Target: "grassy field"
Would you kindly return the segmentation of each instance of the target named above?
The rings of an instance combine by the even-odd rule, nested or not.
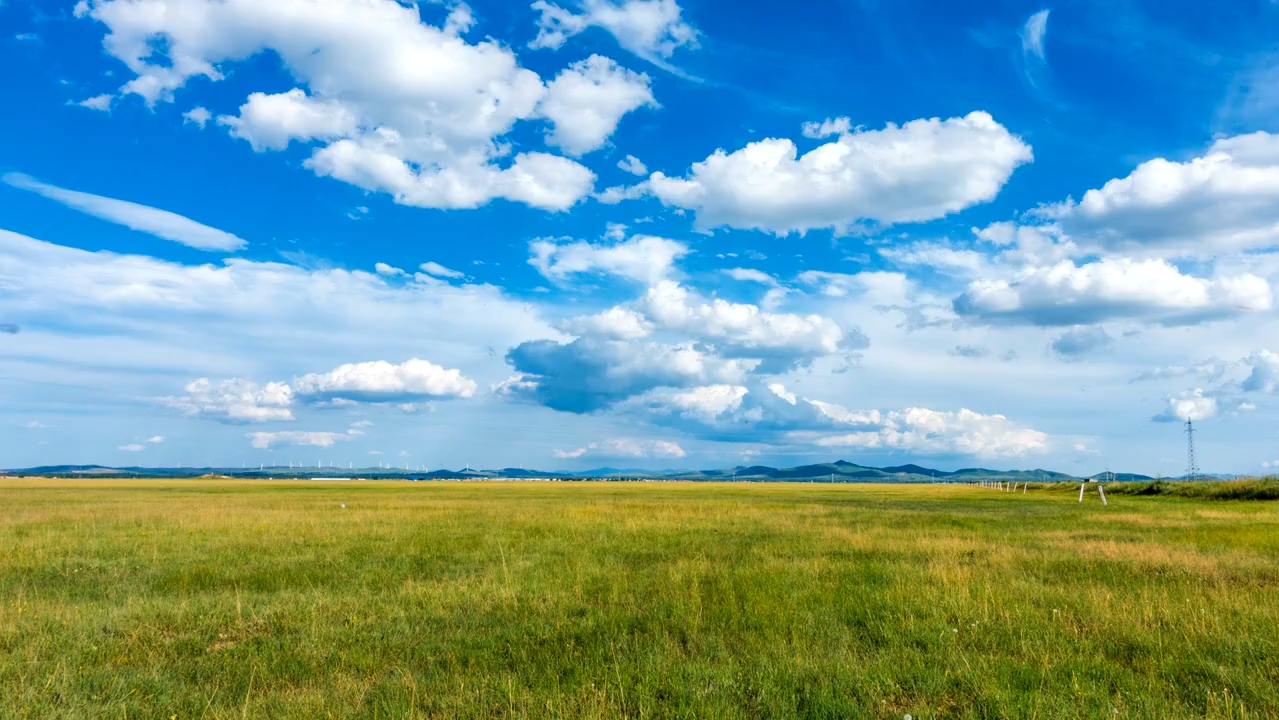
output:
[[[1279,718],[1279,503],[1111,494],[1110,506],[1045,489],[1015,494],[960,486],[530,483],[382,483],[0,480],[0,717],[219,718],[616,718]]]

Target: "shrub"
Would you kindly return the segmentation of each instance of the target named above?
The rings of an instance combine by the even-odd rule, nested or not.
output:
[[[1252,478],[1223,481],[1192,481],[1162,480],[1106,483],[1105,488],[1108,495],[1143,496],[1162,496],[1214,500],[1279,500],[1279,478]],[[1079,482],[1042,484],[1038,488],[1053,491],[1078,491]]]

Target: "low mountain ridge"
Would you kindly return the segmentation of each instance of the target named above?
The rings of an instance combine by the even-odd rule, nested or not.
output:
[[[333,478],[356,477],[375,479],[438,479],[443,480],[504,479],[615,480],[651,479],[662,480],[759,482],[763,481],[848,483],[853,482],[973,482],[977,481],[1052,482],[1107,478],[1108,473],[1079,477],[1047,470],[994,470],[983,468],[965,468],[953,471],[942,471],[912,463],[877,468],[840,460],[833,462],[778,468],[763,465],[741,466],[726,469],[650,471],[604,467],[574,472],[552,472],[523,468],[412,471],[393,468],[270,468],[251,469],[223,468],[149,468],[133,467],[115,468],[97,465],[52,465],[6,471],[11,475],[58,477],[159,477],[192,478],[212,474],[241,478]],[[1113,481],[1143,481],[1154,478],[1136,473],[1113,473]]]

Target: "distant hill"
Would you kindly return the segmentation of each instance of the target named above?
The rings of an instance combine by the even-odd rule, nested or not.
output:
[[[882,472],[893,473],[899,473],[925,475],[932,475],[937,472],[914,464],[908,464],[906,465],[881,468]]]
[[[1104,472],[1089,476],[1089,480],[1106,480],[1118,482],[1147,481],[1153,480],[1153,477],[1131,473],[1108,473]]]
[[[35,475],[50,474],[122,474],[128,470],[95,465],[58,465],[56,466],[44,466],[21,470],[17,472]]]
[[[876,468],[841,460],[835,462],[780,468],[761,465],[745,466],[721,470],[645,472],[609,470],[609,477],[655,478],[700,481],[774,481],[855,483],[876,482],[969,482],[989,480],[1040,482],[1063,481],[1079,479],[1063,473],[1043,470],[1024,470],[1002,471],[979,468],[968,468],[955,471],[942,471],[914,464]],[[1146,478],[1136,474],[1121,474],[1117,477],[1125,480]],[[602,477],[591,472],[573,473],[575,477]]]
[[[977,481],[1050,482],[1106,478],[1105,472],[1081,478],[1067,474],[1039,469],[1006,471],[977,468],[944,471],[913,464],[875,468],[841,460],[780,469],[763,465],[741,466],[725,469],[652,471],[603,467],[577,472],[552,472],[523,468],[411,471],[393,468],[149,468],[133,467],[117,468],[95,465],[56,465],[10,470],[8,474],[56,477],[198,477],[212,475],[242,478],[339,478],[460,480],[508,478],[515,479],[607,480],[614,479],[650,479],[694,481],[875,483],[880,482],[973,482]],[[1114,480],[1120,482],[1150,480],[1148,476],[1131,473],[1114,473]],[[1227,477],[1206,475],[1200,477]]]

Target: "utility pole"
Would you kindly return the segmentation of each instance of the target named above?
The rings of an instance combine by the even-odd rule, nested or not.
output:
[[[1186,476],[1192,481],[1198,480],[1199,470],[1195,456],[1194,437],[1195,431],[1192,420],[1187,420],[1185,427],[1185,433],[1187,436],[1187,463]]]

